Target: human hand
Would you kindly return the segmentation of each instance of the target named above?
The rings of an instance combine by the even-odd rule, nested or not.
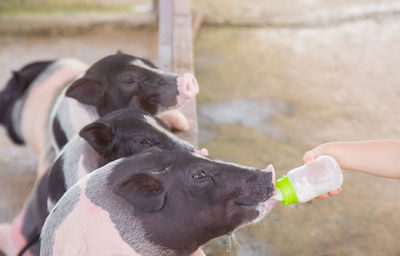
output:
[[[318,146],[306,152],[303,156],[303,160],[305,164],[310,164],[314,163],[315,159],[322,155],[322,151],[320,147],[321,146]]]
[[[341,191],[343,189],[339,188],[337,190],[331,191],[327,193],[320,195],[316,197],[317,198],[321,199],[331,197],[329,196],[334,196],[338,195]],[[312,200],[316,199],[315,198],[313,199]]]
[[[306,152],[303,156],[303,160],[305,164],[310,165],[314,163],[315,159],[316,159],[320,156],[323,155],[323,151],[321,147],[322,146],[318,146],[313,149]],[[321,199],[330,197],[331,196],[335,196],[339,194],[341,190],[341,188],[336,189],[338,190],[331,191],[327,193],[315,197]],[[314,197],[313,201],[315,199]]]

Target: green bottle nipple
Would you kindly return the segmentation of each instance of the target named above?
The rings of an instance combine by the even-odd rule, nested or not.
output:
[[[281,178],[275,182],[276,189],[277,187],[281,193],[283,198],[282,203],[284,205],[294,204],[298,202],[298,200],[297,195],[292,183],[288,177],[286,176],[282,176],[282,178]]]

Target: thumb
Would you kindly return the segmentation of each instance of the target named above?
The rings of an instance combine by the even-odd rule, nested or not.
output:
[[[308,164],[312,164],[315,160],[317,156],[315,151],[313,150],[309,150],[311,151],[307,151],[303,156],[303,159],[304,163]]]

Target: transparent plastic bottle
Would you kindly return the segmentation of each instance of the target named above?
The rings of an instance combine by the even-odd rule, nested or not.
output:
[[[300,203],[308,201],[320,195],[337,189],[341,187],[343,183],[343,175],[340,167],[336,160],[329,156],[324,155],[317,158],[314,163],[301,166],[291,170],[283,177],[275,182],[276,189],[273,197],[275,200],[282,201],[282,204],[286,205],[300,202]]]

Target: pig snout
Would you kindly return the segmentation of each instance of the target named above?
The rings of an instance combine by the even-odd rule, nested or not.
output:
[[[264,214],[268,214],[275,206],[277,202],[276,200],[271,197],[265,202],[264,207]],[[268,172],[272,173],[272,183],[275,184],[275,178],[276,180],[275,171],[272,165],[270,164],[263,170],[261,171],[268,173]],[[274,191],[274,186],[273,189]]]
[[[192,74],[186,73],[182,76],[179,76],[177,79],[178,90],[179,94],[178,97],[183,99],[184,100],[190,99],[196,96],[199,92],[199,87],[198,83],[196,79]]]
[[[266,168],[261,171],[266,172],[268,172],[266,173],[271,172],[272,174],[272,182],[275,183],[275,172],[274,168],[270,163]]]
[[[273,195],[274,185],[273,180],[273,176],[272,172],[261,171],[261,173],[259,169],[257,172],[247,175],[242,182],[242,187],[241,192],[236,201],[239,205],[243,205],[252,206],[257,205],[266,201]]]
[[[251,198],[256,201],[261,202],[267,201],[270,197],[272,197],[274,189],[273,177],[273,173],[271,172],[267,172],[263,171],[261,174],[249,176],[249,177],[245,179],[247,184],[247,185],[251,186],[255,188],[250,194]]]

